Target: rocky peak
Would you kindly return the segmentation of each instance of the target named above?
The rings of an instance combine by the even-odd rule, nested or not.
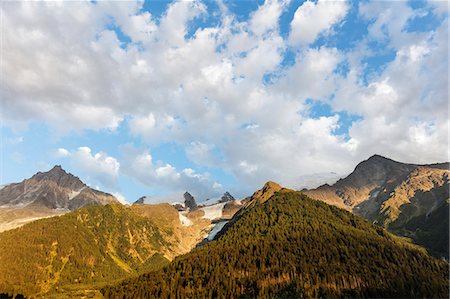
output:
[[[76,191],[86,186],[79,178],[71,174],[66,172],[60,165],[55,165],[52,169],[46,172],[39,172],[34,175],[31,179],[38,181],[44,181],[46,180],[55,182],[58,186]]]
[[[225,192],[219,201],[221,203],[227,202],[235,200],[235,199],[228,191],[226,192]]]
[[[0,205],[17,206],[27,206],[31,205],[53,209],[66,209],[73,210],[90,205],[100,205],[119,202],[114,196],[91,188],[86,185],[77,177],[65,171],[60,165],[57,165],[47,172],[38,172],[29,179],[26,179],[20,183],[13,183],[0,190]]]
[[[193,210],[197,208],[197,204],[194,197],[188,192],[185,192],[183,196],[184,196],[185,201],[184,202],[186,207],[190,209],[191,210]]]
[[[342,185],[351,186],[359,188],[369,185],[381,185],[388,181],[401,179],[417,167],[417,165],[401,163],[384,157],[379,155],[373,155],[368,159],[363,161],[358,164],[353,172],[347,177],[338,181],[335,185],[339,187]]]
[[[145,196],[141,196],[140,198],[133,203],[133,205],[144,204]]]
[[[361,162],[356,166],[355,170],[366,167],[372,167],[375,165],[381,165],[385,167],[389,167],[395,165],[404,165],[404,163],[397,162],[393,160],[387,158],[376,154]]]

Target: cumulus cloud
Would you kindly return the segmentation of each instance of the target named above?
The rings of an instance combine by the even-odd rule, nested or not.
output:
[[[115,188],[116,186],[118,175],[119,175],[120,165],[119,161],[115,158],[103,152],[99,152],[94,154],[89,147],[84,146],[79,148],[71,154],[71,160],[75,167],[87,174],[89,180],[94,180],[100,182],[104,186],[110,188]]]
[[[400,2],[391,5],[380,1],[359,6],[363,17],[371,16],[372,24],[367,41],[380,38],[388,38],[386,47],[395,51],[395,58],[380,72],[370,77],[367,84],[360,80],[364,70],[362,60],[365,56],[364,53],[357,53],[352,72],[345,78],[339,80],[336,96],[332,104],[336,110],[342,110],[363,116],[363,119],[354,124],[350,129],[349,134],[357,145],[357,153],[379,153],[398,160],[415,163],[427,163],[447,160],[448,134],[448,23],[447,18],[435,31],[423,33],[408,32],[404,30],[406,23],[418,14],[404,3]],[[374,28],[386,28],[381,31]],[[388,18],[389,13],[393,16]]]
[[[214,154],[215,147],[213,144],[209,144],[197,141],[188,144],[185,150],[187,155],[189,159],[199,165],[214,166],[220,165],[220,159]]]
[[[406,2],[379,1],[357,4],[356,13],[368,24],[368,34],[353,48],[342,50],[333,45],[308,46],[322,36],[327,37],[333,30],[338,31],[353,4],[348,1],[306,1],[296,9],[287,36],[280,33],[280,20],[289,3],[284,1],[266,1],[244,20],[237,19],[221,1],[216,24],[192,28],[193,21],[210,16],[200,1],[171,3],[160,18],[141,10],[142,2],[7,2],[1,6],[3,17],[3,73],[8,74],[1,89],[2,107],[1,116],[7,127],[44,121],[50,128],[64,132],[105,129],[113,131],[122,125],[135,138],[141,139],[145,145],[156,146],[164,142],[172,142],[185,149],[186,155],[196,165],[223,169],[250,191],[270,179],[291,186],[299,185],[298,178],[309,173],[348,173],[356,163],[376,152],[396,159],[427,163],[447,159],[448,129],[447,101],[448,97],[448,22],[443,15],[441,6],[430,3],[442,22],[436,30],[418,33],[404,30],[419,13]],[[147,185],[170,191],[192,189],[199,194],[216,193],[223,186],[210,175],[187,168],[179,169],[173,161],[155,161],[149,151],[129,150],[119,161],[103,152],[93,153],[87,146],[71,152],[58,152],[59,157],[70,155],[76,165],[92,174],[103,184],[113,186],[121,172]],[[367,66],[367,59],[378,53],[368,49],[372,43],[381,43],[396,54],[382,69],[371,72]],[[342,113],[359,116],[346,133],[337,134],[342,125]],[[330,112],[314,116],[310,102],[330,104]],[[130,41],[121,40],[114,28],[118,28]],[[337,71],[341,65],[348,65],[348,72]],[[290,52],[292,63],[285,64],[286,54]]]
[[[320,34],[325,34],[337,23],[344,18],[350,6],[344,1],[333,1],[321,0],[314,2],[308,0],[301,5],[296,11],[293,19],[291,23],[291,32],[289,38],[290,42],[294,45],[305,45],[314,42],[319,35]]]
[[[55,152],[55,156],[58,158],[64,158],[70,156],[70,152],[67,149],[63,148],[58,148]]]
[[[283,10],[288,5],[288,1],[268,0],[262,5],[253,13],[249,22],[249,25],[251,29],[255,34],[260,35],[266,34],[268,31],[277,30],[278,28],[278,21]]]
[[[123,173],[134,178],[143,184],[151,188],[151,192],[160,192],[167,193],[188,191],[193,194],[196,198],[203,199],[223,193],[223,186],[212,178],[208,173],[198,173],[194,170],[190,168],[186,168],[179,170],[171,164],[160,161],[154,161],[152,156],[147,150],[140,150],[129,145],[123,147]]]

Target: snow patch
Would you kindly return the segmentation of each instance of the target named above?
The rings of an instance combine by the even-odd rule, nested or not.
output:
[[[144,205],[145,204],[152,204],[167,203],[172,204],[183,203],[182,205],[184,206],[184,192],[182,193],[176,193],[167,195],[155,196],[145,196],[143,200]]]
[[[378,195],[380,191],[378,190],[374,192],[373,192],[371,196],[369,197],[373,198],[376,198]]]
[[[216,224],[215,225],[209,233],[207,237],[208,241],[212,241],[214,238],[223,228],[228,222],[229,221],[221,221],[223,222],[219,222]]]
[[[200,208],[204,213],[203,217],[201,218],[213,220],[221,218],[222,216],[223,209],[226,203],[219,203],[217,204]]]
[[[193,225],[192,221],[190,220],[185,216],[180,213],[179,214],[179,219],[182,225],[188,227],[192,225]]]
[[[219,203],[219,202],[221,199],[221,197],[216,197],[214,198],[210,198],[201,202],[199,202],[199,204],[206,205],[213,205]]]
[[[86,187],[82,187],[80,190],[76,191],[71,191],[71,193],[69,195],[69,200],[71,200],[80,194]]]

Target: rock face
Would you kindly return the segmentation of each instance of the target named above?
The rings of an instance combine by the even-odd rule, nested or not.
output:
[[[145,202],[145,196],[143,196],[141,197],[133,203],[133,205],[144,204]]]
[[[229,202],[230,201],[234,201],[235,199],[229,192],[225,192],[219,201],[219,203]]]
[[[185,198],[184,204],[185,202],[185,207],[191,209],[189,210],[193,210],[197,209],[197,204],[194,197],[188,192],[185,192],[184,195],[184,200]]]
[[[0,206],[15,207],[37,206],[52,209],[59,209],[74,210],[91,205],[102,205],[110,203],[118,203],[118,200],[110,194],[95,190],[87,186],[77,177],[67,172],[58,165],[47,172],[39,172],[30,178],[25,180],[20,183],[14,183],[6,186],[0,190]]]
[[[332,185],[324,185],[312,190],[301,191],[313,198],[348,210],[390,230],[400,235],[409,237],[427,248],[438,256],[448,257],[448,222],[449,176],[448,163],[425,165],[408,164],[397,162],[379,155],[375,155],[357,165],[354,171],[348,176]]]
[[[304,193],[312,197],[340,207],[349,210],[351,210],[361,203],[366,201],[371,198],[375,198],[382,189],[386,188],[390,189],[401,182],[409,173],[418,166],[398,162],[382,157],[378,155],[374,155],[367,160],[358,164],[353,172],[345,178],[340,180],[331,186],[324,185],[312,190],[305,191]]]

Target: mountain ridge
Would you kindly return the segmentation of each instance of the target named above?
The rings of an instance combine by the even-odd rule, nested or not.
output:
[[[449,162],[422,165],[403,163],[378,155],[374,155],[359,163],[351,174],[332,185],[326,184],[314,189],[301,191],[312,198],[343,208],[382,226],[402,236],[408,237],[431,250],[436,256],[449,257],[448,246],[444,246],[445,242],[445,235],[448,235],[448,226],[443,222],[448,221],[448,216],[433,220],[428,217],[438,215],[434,212],[438,207],[442,210],[439,215],[447,214],[445,207],[448,208],[449,188]],[[440,223],[437,227],[445,230],[440,232],[441,238],[437,243],[427,240],[426,234],[435,241],[439,233],[427,225],[427,221],[436,221]],[[418,218],[427,229],[425,233],[420,226],[410,226],[410,221],[418,223]],[[440,245],[436,247],[433,243]]]
[[[67,172],[59,165],[55,165],[53,168],[45,172],[38,172],[31,177],[22,181],[23,182],[9,184],[0,189],[0,232],[17,227],[29,222],[37,219],[59,215],[91,205],[103,205],[111,203],[120,203],[119,200],[112,195],[92,188],[83,183],[77,176]]]
[[[295,191],[277,192],[263,202],[256,202],[241,213],[236,221],[222,235],[206,245],[196,248],[191,252],[176,259],[163,269],[126,280],[116,285],[104,287],[101,291],[106,298],[130,298],[171,297],[196,298],[230,298],[247,297],[251,298],[346,297],[448,297],[448,268],[446,263],[427,256],[425,251],[346,211],[309,198],[305,195]]]
[[[93,189],[85,184],[77,177],[65,171],[59,164],[46,172],[38,172],[30,178],[26,179],[19,183],[13,183],[6,186],[0,190],[0,205],[7,206],[20,206],[37,205],[53,209],[60,209],[75,210],[88,205],[100,205],[110,203],[120,203],[113,195],[97,190]]]

